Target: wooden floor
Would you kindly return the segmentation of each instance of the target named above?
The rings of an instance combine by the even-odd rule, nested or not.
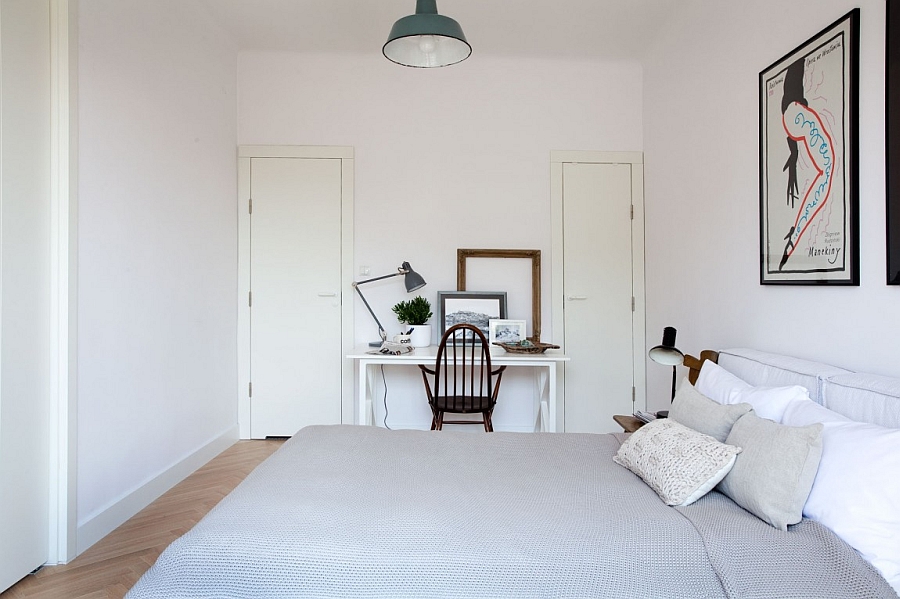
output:
[[[120,599],[171,542],[186,532],[239,483],[250,471],[278,448],[284,440],[266,440],[262,441],[241,441],[225,451],[68,564],[43,568],[36,574],[30,575],[0,595],[0,599],[38,598],[43,599]]]

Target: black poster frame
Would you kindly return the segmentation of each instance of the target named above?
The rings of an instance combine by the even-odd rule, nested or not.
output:
[[[886,207],[887,285],[900,285],[900,116],[898,112],[900,108],[900,0],[886,0],[886,72],[885,76],[886,94],[885,112],[886,142],[885,152],[886,168]]]

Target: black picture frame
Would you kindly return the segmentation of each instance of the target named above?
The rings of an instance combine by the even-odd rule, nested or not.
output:
[[[900,285],[900,117],[897,113],[900,108],[900,2],[896,0],[886,0],[886,46],[885,50],[886,72],[885,84],[886,88],[885,109],[886,144],[885,150],[886,170],[886,245],[887,285]]]
[[[441,337],[453,325],[463,323],[474,324],[489,338],[489,320],[494,319],[507,319],[507,292],[455,291],[438,291],[439,316],[441,325]]]
[[[858,150],[859,8],[851,11],[759,73],[760,128],[760,284],[817,285],[859,285]]]

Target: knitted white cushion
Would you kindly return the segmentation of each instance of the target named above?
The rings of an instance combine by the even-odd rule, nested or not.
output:
[[[689,505],[707,493],[726,476],[733,466],[741,448],[721,443],[710,436],[698,432],[670,419],[657,419],[640,428],[626,439],[614,457],[616,463],[627,468],[644,480],[660,497],[668,505]]]

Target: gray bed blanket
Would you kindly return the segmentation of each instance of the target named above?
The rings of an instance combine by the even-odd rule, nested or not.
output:
[[[377,427],[325,426],[304,428],[261,465],[194,528],[170,546],[128,594],[127,599],[234,598],[528,598],[707,598],[830,598],[897,597],[874,569],[822,525],[806,520],[784,532],[773,529],[716,492],[685,508],[669,508],[638,478],[612,461],[622,439],[614,435],[388,431]]]

